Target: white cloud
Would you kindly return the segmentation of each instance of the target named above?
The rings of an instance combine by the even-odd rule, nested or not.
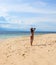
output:
[[[36,6],[35,7],[31,5],[31,3],[20,3],[20,4],[16,4],[14,3],[14,4],[8,4],[8,3],[0,4],[0,10],[2,10],[2,12],[8,13],[8,12],[11,12],[11,11],[13,12],[14,11],[14,12],[31,12],[31,13],[44,13],[44,14],[47,14],[48,13],[48,14],[56,14],[56,10],[52,10],[52,8],[49,9],[49,8],[47,8],[47,6],[46,7],[42,7],[42,6],[45,6],[47,4],[43,2],[39,1],[38,2],[34,3]],[[36,6],[39,6],[39,7],[36,7]],[[37,5],[36,4],[37,4]],[[42,8],[41,7],[42,7]]]
[[[42,1],[38,1],[30,4],[36,7],[44,7],[48,5],[48,3]]]
[[[16,3],[18,4],[14,3],[12,5],[12,1],[10,5],[10,3],[7,2],[9,1],[5,2],[5,0],[2,4],[0,1],[0,16],[2,16],[6,17],[7,23],[9,24],[4,25],[6,24],[1,24],[1,26],[0,27],[7,28],[22,29],[25,29],[31,27],[29,26],[34,26],[38,24],[39,22],[43,23],[42,22],[56,22],[56,15],[53,17],[53,14],[56,14],[56,10],[55,8],[54,10],[51,6],[50,9],[46,6],[48,5],[49,6],[47,3],[40,1],[39,1],[32,3]],[[34,13],[38,15],[41,14],[48,14],[48,16],[41,16],[37,17],[36,15],[36,17],[32,17],[32,15],[30,18],[26,17],[21,19],[18,18],[16,14],[16,16],[11,16],[13,15],[9,14],[9,12],[16,12],[21,13],[19,12],[28,13]],[[26,15],[27,15],[27,14],[26,13]],[[29,15],[30,17],[30,14]],[[51,15],[50,16],[50,14],[51,14]],[[44,25],[45,24],[43,24],[43,25]],[[37,25],[37,27],[38,27],[38,26]],[[56,23],[55,23],[55,24],[56,24]]]
[[[31,6],[28,4],[14,4],[16,5],[11,5],[6,7],[8,10],[8,12],[12,11],[17,12],[24,12],[37,13],[41,13],[48,14],[46,13],[51,14],[56,14],[56,10],[49,9],[51,10],[44,8],[40,9],[42,8],[36,8],[32,6]]]
[[[7,16],[8,15],[7,11],[8,12],[7,8],[3,5],[0,4],[0,16]]]
[[[14,28],[12,27],[16,28],[20,28],[26,27],[27,28],[29,26],[34,26],[40,23],[41,23],[45,24],[43,23],[47,22],[51,23],[52,22],[56,24],[56,18],[51,16],[51,17],[48,16],[44,17],[46,16],[42,17],[36,17],[28,18],[24,18],[21,20],[17,17],[13,16],[12,18],[12,16],[7,18],[8,19],[6,23],[9,23],[7,25],[3,24],[5,28],[6,27],[8,26],[10,29],[11,27]],[[23,26],[24,27],[22,27],[22,26]],[[37,25],[37,27],[38,27],[38,26]]]
[[[56,22],[56,18],[48,17],[32,17],[34,18],[29,18],[23,19],[23,20],[26,25],[31,24],[29,25],[34,24],[35,24],[39,22]]]

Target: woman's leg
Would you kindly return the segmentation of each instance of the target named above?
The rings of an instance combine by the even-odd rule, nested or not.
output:
[[[32,35],[30,41],[32,47],[33,40],[33,37]]]

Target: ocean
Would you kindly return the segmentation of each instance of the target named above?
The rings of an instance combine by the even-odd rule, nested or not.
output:
[[[0,30],[0,39],[3,39],[16,37],[26,36],[30,36],[30,32],[28,31],[3,31],[1,32]],[[38,31],[34,33],[36,34],[35,35],[47,34],[54,33],[52,34],[56,33],[56,32],[52,32],[46,31],[48,32],[44,31]]]

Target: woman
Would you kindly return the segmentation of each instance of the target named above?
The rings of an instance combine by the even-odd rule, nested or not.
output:
[[[34,32],[36,28],[32,28],[30,29],[31,33],[30,39],[31,47],[34,39]]]

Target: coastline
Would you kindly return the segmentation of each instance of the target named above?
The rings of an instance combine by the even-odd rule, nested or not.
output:
[[[56,34],[44,34],[42,35],[37,35],[33,36],[35,37],[33,42],[33,46],[30,45],[30,37],[29,36],[25,36],[12,38],[5,39],[1,41],[0,42],[0,65],[56,65]]]

